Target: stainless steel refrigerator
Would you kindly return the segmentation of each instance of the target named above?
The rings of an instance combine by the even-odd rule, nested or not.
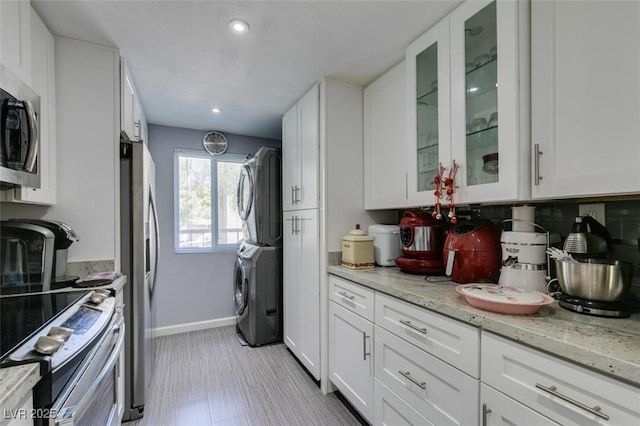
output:
[[[149,386],[155,363],[155,345],[154,341],[155,319],[155,301],[154,294],[158,253],[159,233],[155,196],[155,165],[147,147],[142,141],[129,141],[123,136],[120,141],[121,229],[121,270],[128,278],[124,293],[126,337],[125,344],[125,408],[123,421],[134,420],[143,416],[145,400],[148,396]]]

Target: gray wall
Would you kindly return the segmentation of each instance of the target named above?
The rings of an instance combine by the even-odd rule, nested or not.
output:
[[[233,279],[235,252],[230,253],[178,254],[174,253],[174,193],[173,148],[202,150],[202,139],[206,132],[202,131],[154,125],[149,125],[149,148],[156,166],[157,203],[160,228],[160,248],[157,275],[157,327],[178,325],[233,316]],[[263,146],[281,146],[281,141],[229,134],[225,134],[229,142],[228,153],[250,155]]]

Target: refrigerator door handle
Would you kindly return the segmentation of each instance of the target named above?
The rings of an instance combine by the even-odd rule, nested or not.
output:
[[[155,286],[156,276],[158,261],[160,239],[159,234],[158,218],[156,204],[154,196],[154,193],[150,185],[149,192],[149,204],[150,210],[152,214],[151,219],[153,223],[155,242],[153,249],[154,251],[154,263],[152,271],[153,275],[152,279],[149,284],[149,292],[152,297],[154,290]]]

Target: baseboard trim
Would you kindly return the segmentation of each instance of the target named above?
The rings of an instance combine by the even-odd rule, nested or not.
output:
[[[232,325],[236,325],[236,316],[228,317],[203,321],[170,326],[160,327],[154,329],[156,337],[165,336],[189,332]]]

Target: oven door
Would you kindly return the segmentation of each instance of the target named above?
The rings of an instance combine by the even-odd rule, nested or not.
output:
[[[57,416],[50,424],[57,426],[83,425],[112,426],[120,424],[118,405],[122,400],[119,394],[118,378],[123,372],[123,367],[119,362],[124,340],[124,326],[123,319],[119,318],[97,348],[85,360],[53,405],[51,411]]]

